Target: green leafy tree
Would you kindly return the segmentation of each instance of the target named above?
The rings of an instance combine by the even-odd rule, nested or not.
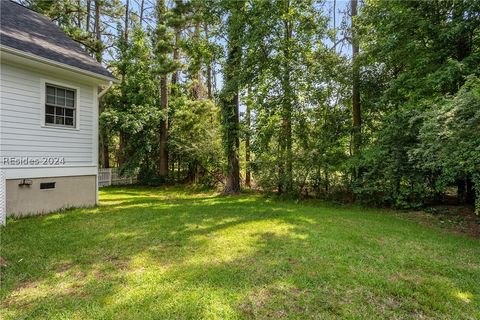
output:
[[[439,173],[436,181],[436,190],[443,191],[447,186],[469,176],[470,181],[468,182],[466,195],[469,201],[476,199],[476,213],[480,214],[480,102],[480,79],[472,76],[454,96],[448,96],[437,102],[433,108],[422,114],[422,125],[419,131],[419,144],[410,151],[410,157],[416,160],[417,165],[422,169]]]
[[[279,193],[291,193],[300,185],[304,185],[305,177],[309,175],[304,160],[309,151],[304,149],[308,144],[309,135],[305,131],[305,124],[311,119],[307,119],[308,110],[319,104],[309,99],[312,90],[318,91],[323,79],[312,72],[319,62],[315,60],[318,53],[325,49],[321,39],[326,33],[326,21],[319,8],[313,1],[300,1],[281,0],[277,1],[260,1],[253,3],[249,10],[248,28],[250,32],[246,37],[246,54],[244,65],[244,81],[253,81],[255,98],[255,127],[257,131],[252,145],[255,150],[255,161],[252,165],[256,176],[264,187],[272,188],[274,184]],[[272,168],[277,168],[276,172],[272,172]]]
[[[408,156],[418,153],[419,146],[428,150],[427,144],[419,138],[424,127],[424,121],[439,109],[439,103],[447,94],[455,95],[470,75],[478,75],[479,70],[475,63],[479,58],[479,22],[477,1],[448,1],[438,2],[433,7],[429,2],[415,1],[379,1],[367,1],[362,8],[359,23],[361,43],[364,49],[361,55],[362,65],[362,79],[367,84],[377,83],[372,88],[362,86],[365,104],[364,115],[368,128],[371,132],[369,144],[362,156],[363,178],[355,187],[354,191],[365,199],[397,204],[401,207],[421,206],[426,200],[438,198],[448,185],[438,188],[448,167],[439,165],[435,167],[423,166],[424,158]],[[471,174],[458,171],[457,177],[461,185],[472,179]],[[440,164],[443,160],[437,159],[436,163]]]
[[[158,107],[158,88],[151,62],[153,54],[146,33],[137,27],[130,31],[129,43],[125,38],[119,38],[118,51],[113,67],[117,75],[129,75],[116,85],[105,95],[105,110],[101,116],[101,122],[109,131],[111,135],[118,136],[122,135],[124,140],[119,151],[119,156],[124,159],[121,169],[132,172],[138,172],[143,180],[155,176],[158,152],[157,127],[162,114]]]

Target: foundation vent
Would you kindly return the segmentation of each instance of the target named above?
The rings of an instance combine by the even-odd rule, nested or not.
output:
[[[54,189],[55,187],[55,182],[46,182],[44,183],[40,183],[40,189]]]

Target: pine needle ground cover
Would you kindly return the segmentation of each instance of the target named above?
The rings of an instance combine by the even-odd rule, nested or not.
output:
[[[420,224],[404,217],[409,214],[353,207],[344,207],[314,202],[297,203],[272,199],[257,195],[224,197],[211,192],[197,192],[174,188],[160,189],[140,188],[107,188],[100,192],[100,206],[96,208],[71,210],[51,215],[9,221],[1,236],[1,309],[3,319],[35,318],[48,319],[300,319],[312,318],[319,319],[343,318],[358,319],[480,319],[480,239]]]

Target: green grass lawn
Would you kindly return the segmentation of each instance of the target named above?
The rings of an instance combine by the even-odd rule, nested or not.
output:
[[[2,275],[1,282],[1,310],[3,319],[35,318],[50,319],[233,319],[246,318],[331,319],[480,319],[480,240],[431,226],[422,225],[404,217],[410,214],[351,207],[343,207],[315,202],[298,203],[271,199],[256,195],[221,197],[210,191],[204,193],[178,189],[112,188],[101,191],[99,208],[72,210],[52,215],[9,221],[1,236]]]

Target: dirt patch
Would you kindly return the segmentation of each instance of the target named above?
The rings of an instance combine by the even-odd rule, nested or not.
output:
[[[61,263],[57,268],[58,271],[61,272],[65,272],[71,269],[74,265],[73,263]]]
[[[301,314],[305,311],[303,306],[300,304],[305,295],[310,292],[296,287],[278,286],[274,287],[270,287],[260,288],[248,296],[245,302],[240,305],[240,308],[243,314],[250,318],[268,318],[277,319],[286,317],[293,313]]]
[[[129,263],[127,261],[123,260],[119,260],[114,263],[115,268],[119,270],[127,270],[129,267]]]
[[[422,284],[423,280],[421,277],[414,275],[408,275],[400,273],[396,273],[388,277],[388,280],[391,282],[397,282],[399,281],[409,283],[416,285]]]
[[[110,255],[112,256],[107,256],[104,260],[112,264],[112,266],[119,270],[125,270],[129,268],[129,262],[116,255]]]
[[[25,289],[33,289],[37,287],[37,284],[35,282],[31,281],[27,281],[22,283],[21,283],[16,287],[14,291],[17,291]]]
[[[290,257],[288,259],[289,264],[292,265],[296,266],[300,265],[299,261]]]
[[[263,308],[268,301],[271,297],[270,292],[265,288],[261,288],[250,295],[245,302],[240,305],[241,312],[250,318],[256,318],[259,309]]]
[[[106,278],[104,274],[99,270],[93,270],[92,273],[93,277],[97,280],[104,280],[102,279]]]
[[[4,267],[8,266],[9,263],[8,262],[6,259],[0,256],[0,267]]]
[[[30,301],[19,299],[16,297],[10,297],[6,299],[5,299],[3,303],[1,305],[6,308],[13,307],[27,309],[31,307],[35,303],[32,301]]]
[[[116,255],[109,255],[105,256],[104,260],[107,261],[112,262],[120,260],[120,257]]]
[[[81,284],[76,284],[72,286],[67,288],[63,291],[63,295],[72,297],[76,297],[82,299],[83,299],[89,296],[86,294],[88,293],[84,292],[83,287]]]
[[[443,205],[441,206],[434,206],[427,208],[423,211],[412,212],[409,218],[426,225],[438,227],[452,231],[456,233],[465,234],[478,238],[480,238],[480,216],[476,215],[471,207],[447,205]]]
[[[75,272],[74,275],[76,279],[82,280],[86,278],[87,274],[86,272],[82,270],[79,270]]]

